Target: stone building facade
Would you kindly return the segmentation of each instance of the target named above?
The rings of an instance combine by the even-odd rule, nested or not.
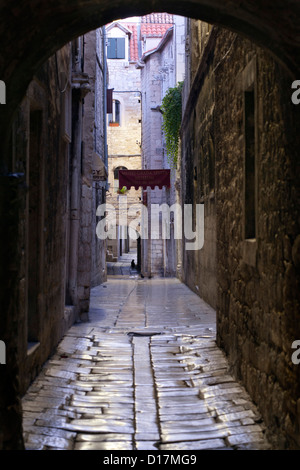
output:
[[[129,232],[128,227],[131,221],[131,217],[127,217],[128,225],[120,225],[120,214],[119,209],[122,205],[122,195],[118,195],[119,185],[118,169],[137,170],[141,169],[141,112],[142,108],[140,86],[140,72],[136,68],[136,63],[138,59],[138,23],[124,20],[107,25],[106,30],[107,39],[108,85],[111,95],[111,110],[108,108],[107,122],[108,168],[108,178],[109,186],[107,194],[107,203],[116,209],[116,220],[117,224],[116,237],[107,239],[107,261],[117,261],[119,256],[137,247],[137,242],[134,236]],[[133,188],[128,188],[126,205],[129,207],[134,204],[140,203],[142,190]]]
[[[174,238],[174,214],[170,213],[170,237],[166,238],[161,234],[164,227],[160,226],[161,235],[157,238],[151,237],[151,204],[166,204],[170,207],[175,203],[179,202],[175,188],[175,183],[177,176],[176,169],[167,158],[164,134],[162,128],[163,123],[161,110],[162,100],[169,88],[173,88],[184,79],[185,69],[184,51],[185,41],[184,18],[166,14],[154,14],[143,17],[141,25],[141,36],[143,47],[143,53],[139,60],[138,67],[141,71],[142,109],[142,168],[146,170],[165,169],[170,169],[170,175],[171,183],[170,188],[149,188],[143,190],[143,202],[147,208],[148,222],[148,237],[142,240],[142,271],[145,276],[161,275],[166,276],[176,275],[177,267],[177,243]],[[151,50],[146,48],[151,46]]]
[[[106,94],[107,72],[104,28],[99,28],[74,41],[79,47],[73,53],[73,98],[78,92],[82,95],[77,104],[73,102],[72,120],[73,124],[73,129],[71,145],[71,170],[70,207],[69,241],[68,245],[69,255],[69,279],[76,298],[72,299],[71,293],[71,304],[76,306],[81,319],[88,316],[90,292],[90,288],[101,283],[106,280],[106,265],[105,261],[106,241],[98,238],[96,234],[97,216],[96,218],[97,207],[106,201],[106,187],[108,171],[106,144],[106,131],[104,123],[104,117],[106,113]],[[87,80],[88,92],[83,94],[77,81]],[[67,280],[67,290],[69,285]]]
[[[92,285],[105,280],[105,246],[96,237],[95,225],[96,217],[96,204],[102,202],[105,197],[100,179],[105,179],[103,119],[96,124],[95,109],[100,110],[104,99],[103,76],[96,67],[103,69],[103,43],[100,37],[102,33],[100,29],[81,37],[60,49],[40,69],[31,82],[16,115],[12,129],[10,158],[6,161],[10,172],[9,184],[1,194],[1,199],[14,196],[19,206],[19,225],[13,222],[6,236],[14,236],[18,244],[20,257],[17,265],[13,260],[16,282],[15,299],[17,306],[14,334],[9,337],[2,330],[5,325],[0,325],[1,335],[8,349],[7,366],[15,358],[20,368],[16,376],[20,394],[24,393],[69,327],[76,321],[85,320],[89,306],[89,292]],[[15,441],[15,449],[21,436],[15,432],[16,421],[14,417],[19,405],[8,392],[3,395],[3,389],[9,386],[9,381],[1,380],[1,395],[6,397],[5,416],[1,415],[0,439],[2,448],[6,447],[5,441]],[[98,181],[93,181],[95,165],[98,170]]]
[[[196,21],[189,21],[187,50],[191,73],[186,82],[183,101],[181,176],[182,203],[204,204],[204,247],[198,252],[186,252],[183,245],[183,276],[186,283],[217,309],[217,341],[228,355],[233,371],[244,384],[261,411],[271,437],[279,448],[300,448],[299,365],[292,363],[292,343],[300,337],[299,299],[299,187],[296,176],[299,172],[299,147],[294,137],[299,129],[299,114],[291,101],[290,78],[286,71],[263,50],[234,33]]]
[[[185,250],[185,238],[183,238],[180,255],[182,262],[179,274],[182,280],[193,290],[216,309],[217,288],[216,281],[217,268],[216,263],[216,211],[215,188],[215,138],[214,123],[216,109],[214,87],[214,76],[210,75],[211,70],[206,71],[200,79],[197,74],[202,60],[205,65],[208,49],[207,43],[211,33],[211,26],[202,22],[195,22],[186,19],[186,68],[188,72],[185,79],[182,99],[183,103],[182,144],[182,159],[180,164],[181,170],[181,182],[180,186],[182,204],[205,205],[204,236],[205,243],[201,250]],[[199,86],[202,92],[194,97],[193,93]],[[193,220],[193,229],[195,230],[196,220]],[[194,206],[193,215],[196,219],[196,211]]]
[[[117,208],[117,216],[119,216],[119,203],[123,198],[116,192],[119,187],[117,169],[158,169],[171,168],[166,156],[164,137],[162,131],[162,116],[159,110],[163,97],[169,88],[174,86],[184,78],[184,18],[166,14],[151,14],[140,18],[134,23],[117,21],[107,27],[107,41],[113,40],[114,52],[108,54],[109,82],[109,89],[112,89],[112,113],[108,115],[109,182],[110,186],[107,202]],[[153,189],[147,188],[136,190],[132,187],[127,194],[127,206],[142,202],[148,210],[148,238],[141,239],[141,271],[144,276],[161,275],[175,275],[177,268],[176,244],[174,240],[174,227],[171,223],[171,239],[151,239],[151,204],[167,204],[171,205],[177,201],[175,188],[176,170],[172,167],[171,188]],[[120,241],[121,230],[119,227],[117,240],[108,240],[108,260],[117,260],[122,251],[128,251],[134,244],[133,240]],[[116,42],[122,40],[125,46],[125,52],[118,52]],[[109,57],[119,53],[120,57]],[[145,222],[141,216],[141,225]]]

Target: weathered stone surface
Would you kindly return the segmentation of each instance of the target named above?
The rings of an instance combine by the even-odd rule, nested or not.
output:
[[[80,442],[75,444],[74,450],[85,450],[102,451],[109,450],[116,451],[129,450],[133,450],[133,446],[131,441],[123,441],[117,442],[106,441],[102,442]]]
[[[30,433],[27,439],[27,448],[31,450],[45,450],[54,448],[62,450],[72,450],[73,444],[71,439],[66,439],[61,437],[55,436],[43,435],[37,436],[35,435],[31,436]]]
[[[225,442],[221,439],[215,438],[205,440],[196,441],[198,440],[193,440],[185,442],[173,443],[164,444],[160,445],[160,450],[170,451],[183,450],[189,451],[200,450],[211,450],[227,448]]]
[[[172,333],[172,323],[160,329],[167,334],[148,336],[149,328],[139,329],[139,336],[127,335],[128,331],[112,326],[108,330],[99,328],[103,320],[96,317],[91,320],[91,325],[95,325],[91,348],[98,347],[101,354],[110,359],[97,364],[97,374],[82,374],[81,379],[94,378],[91,382],[79,382],[72,369],[81,369],[77,346],[66,356],[58,360],[50,360],[43,371],[30,388],[23,401],[26,411],[24,423],[24,438],[28,448],[41,449],[70,448],[78,450],[132,450],[183,450],[239,448],[243,446],[254,448],[267,448],[268,444],[265,438],[259,415],[243,388],[234,381],[226,368],[215,375],[215,358],[219,350],[214,341],[202,358],[197,355],[197,362],[207,364],[207,372],[199,380],[199,369],[186,370],[185,366],[201,350],[208,338],[198,336],[199,330],[195,329],[195,335],[184,326]],[[173,302],[184,294],[187,300],[203,305],[201,300],[187,288],[183,289],[179,281],[165,280],[166,297],[159,299],[162,304],[169,296],[169,288],[173,296]],[[113,292],[119,293],[119,282],[110,280],[105,291],[93,300],[106,302]],[[124,307],[130,305],[133,289],[140,285],[136,279],[135,287],[128,280],[129,289],[123,292]],[[122,364],[124,359],[131,380],[118,380],[124,374]],[[79,341],[81,328],[78,324],[69,331],[68,338],[77,331],[76,337]],[[147,283],[152,286],[153,292],[160,289],[160,282],[154,280]],[[120,314],[119,306],[115,306],[115,317],[111,319],[113,325]],[[61,368],[62,376],[57,378],[47,375],[47,369],[54,376]],[[129,308],[120,312],[125,318],[131,314]],[[233,395],[227,393],[231,388],[239,390]],[[180,286],[181,293],[176,295],[173,289]],[[177,364],[182,380],[177,380]],[[203,398],[199,398],[199,390],[203,390]],[[194,387],[187,385],[194,378]],[[184,356],[181,349],[184,344],[186,348]],[[147,312],[146,316],[149,320],[152,314]],[[85,326],[81,324],[84,337]],[[112,366],[114,372],[107,374]],[[132,366],[128,368],[128,358]],[[51,437],[47,446],[47,436]],[[174,322],[178,322],[175,314]],[[82,340],[82,348],[86,346]]]
[[[182,202],[195,204],[201,201],[205,207],[204,249],[197,253],[185,252],[183,259],[183,278],[191,288],[217,309],[217,342],[224,348],[235,375],[241,380],[254,400],[258,404],[272,434],[277,430],[277,445],[299,448],[299,441],[295,436],[300,434],[294,404],[299,394],[299,380],[297,367],[293,367],[291,359],[291,340],[300,337],[299,324],[299,271],[298,267],[299,235],[299,187],[295,174],[299,152],[296,135],[299,127],[299,114],[295,106],[286,105],[291,101],[288,75],[266,52],[245,39],[199,21],[190,20],[187,46],[192,53],[187,58],[191,71],[184,90],[184,111],[181,137],[182,141],[181,172]],[[246,95],[251,88],[255,90],[254,108],[255,148],[255,177],[250,185],[249,173],[245,169],[245,160],[249,153],[245,135]],[[252,235],[248,231],[248,218],[250,204],[245,195],[252,194],[254,198],[255,227],[252,220]],[[199,363],[198,357],[188,362],[188,370],[198,369],[207,373],[209,365]],[[196,377],[193,384],[200,386]],[[182,352],[190,347],[183,345]],[[285,431],[289,422],[289,433]]]

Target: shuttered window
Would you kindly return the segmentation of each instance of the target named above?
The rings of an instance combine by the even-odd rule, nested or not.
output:
[[[125,59],[125,38],[108,38],[107,57],[109,59]]]

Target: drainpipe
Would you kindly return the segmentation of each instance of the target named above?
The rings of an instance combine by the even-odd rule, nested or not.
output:
[[[82,151],[83,108],[83,99],[90,90],[89,78],[88,74],[84,73],[82,61],[83,57],[83,52],[79,50],[82,38],[76,40],[77,54],[75,60],[75,66],[72,72],[72,144],[71,171],[70,217],[70,246],[69,269],[69,294],[71,298],[72,304],[76,306],[77,310],[77,315],[79,314],[78,299],[78,286],[77,282],[79,238],[80,228],[80,211],[81,189],[81,173]]]
[[[70,235],[69,258],[68,287],[71,304],[77,308],[77,274],[78,252],[79,224],[79,164],[81,140],[81,126],[82,112],[80,100],[80,92],[73,87],[73,73],[80,74],[80,65],[79,61],[80,55],[80,38],[77,38],[74,42],[74,64],[72,64],[72,76],[71,80],[72,88],[72,136],[71,163],[70,186]],[[78,313],[76,310],[76,317]]]
[[[77,276],[78,254],[79,227],[80,219],[79,209],[80,205],[79,184],[80,170],[79,165],[81,154],[81,146],[82,114],[82,108],[80,98],[80,92],[77,90],[72,92],[73,123],[72,136],[73,144],[72,142],[73,147],[71,169],[71,186],[70,209],[70,247],[69,270],[69,293],[71,297],[71,301],[73,305],[77,306],[78,302],[77,295]],[[76,122],[74,124],[74,117],[76,118]]]
[[[106,31],[105,26],[104,25],[102,29],[103,33],[103,36],[102,34],[103,40],[103,103],[104,125],[104,162],[107,175],[108,175],[108,160],[107,137],[107,69],[106,46]],[[106,191],[108,191],[108,180],[106,180]]]

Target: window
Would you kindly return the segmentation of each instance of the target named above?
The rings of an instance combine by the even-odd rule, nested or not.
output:
[[[243,104],[243,120],[239,124],[244,147],[243,151],[244,155],[243,176],[243,235],[244,240],[241,244],[241,253],[243,262],[255,268],[257,267],[257,247],[258,227],[257,223],[258,199],[258,184],[256,163],[257,147],[257,105],[256,86],[257,64],[255,56],[246,66],[240,75],[239,79],[242,87],[241,92],[241,97]]]
[[[121,106],[120,101],[116,100],[113,100],[112,107],[112,113],[110,113],[108,118],[109,120],[109,125],[112,126],[120,126],[120,116]]]
[[[120,102],[117,100],[115,100],[114,103],[114,112],[115,110],[114,117],[114,122],[120,124]]]
[[[252,239],[256,238],[256,192],[255,169],[255,102],[254,89],[252,89],[244,92],[244,121],[245,143],[245,199],[245,239]]]
[[[115,167],[114,174],[114,192],[117,192],[119,188],[119,170],[125,170],[128,168],[121,166],[116,168]]]
[[[108,38],[107,54],[107,58],[110,59],[125,59],[125,38]]]

